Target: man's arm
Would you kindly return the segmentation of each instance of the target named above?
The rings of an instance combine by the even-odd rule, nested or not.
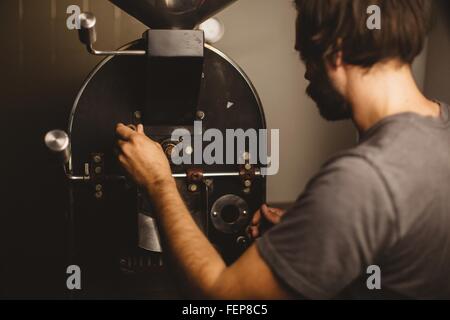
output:
[[[269,268],[260,256],[255,244],[235,263],[228,268],[221,257],[195,223],[179,194],[174,181],[170,181],[156,190],[155,204],[160,223],[167,238],[167,243],[178,265],[196,292],[205,297],[223,299],[241,299],[288,298],[287,294],[280,286]]]
[[[174,180],[171,175],[170,167],[160,145],[147,138],[143,132],[142,126],[138,126],[138,133],[122,125],[118,125],[117,132],[120,138],[119,145],[121,149],[119,160],[124,167],[131,174],[138,184],[146,189],[155,207],[158,220],[166,239],[168,249],[190,285],[199,295],[206,298],[221,299],[282,299],[289,298],[289,292],[284,289],[260,255],[255,245],[251,246],[233,265],[227,267],[221,257],[198,227],[185,205],[178,191]]]

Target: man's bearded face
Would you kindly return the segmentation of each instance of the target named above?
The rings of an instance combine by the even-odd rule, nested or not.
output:
[[[315,63],[307,62],[306,65],[307,71],[305,75],[305,78],[310,81],[310,85],[307,87],[306,92],[315,102],[319,109],[321,116],[327,120],[332,121],[350,119],[352,116],[352,110],[350,104],[340,92],[333,85],[326,71],[325,63]]]

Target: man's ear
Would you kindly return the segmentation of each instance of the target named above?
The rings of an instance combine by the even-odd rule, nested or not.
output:
[[[329,57],[328,65],[327,67],[329,68],[336,69],[343,66],[344,62],[343,61],[343,53],[341,47],[342,49],[342,38],[338,38],[334,48],[339,50],[335,53]]]
[[[342,51],[338,51],[334,56],[332,61],[326,63],[327,72],[328,76],[335,88],[341,93],[346,92],[347,76],[347,66],[344,61]]]
[[[344,63],[343,60],[343,54],[341,49],[336,55],[335,58],[335,66],[336,68],[341,67],[342,67]]]
[[[329,70],[333,70],[343,66],[344,62],[343,61],[343,54],[341,50],[331,56],[327,59],[326,60],[327,67]]]

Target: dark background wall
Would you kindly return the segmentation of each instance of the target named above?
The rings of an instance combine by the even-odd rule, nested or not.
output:
[[[66,257],[65,243],[66,235],[65,216],[67,212],[67,196],[64,180],[57,164],[44,147],[43,139],[46,132],[54,128],[67,129],[70,110],[79,88],[90,71],[100,60],[88,54],[78,41],[77,32],[68,30],[66,26],[66,8],[75,3],[83,9],[95,12],[98,19],[99,47],[106,48],[118,47],[139,37],[146,28],[105,0],[88,1],[70,0],[0,0],[0,37],[1,41],[0,60],[0,114],[2,134],[1,142],[2,175],[6,178],[1,179],[0,234],[0,297],[60,297],[64,294]]]

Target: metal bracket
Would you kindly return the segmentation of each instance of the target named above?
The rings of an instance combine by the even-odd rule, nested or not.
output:
[[[251,193],[252,189],[253,181],[255,180],[256,176],[261,174],[256,170],[256,169],[247,159],[245,164],[240,166],[239,173],[240,176],[242,181],[243,187],[243,191],[246,195],[247,194]]]
[[[104,154],[100,153],[93,153],[91,157],[90,172],[91,180],[94,186],[94,192],[95,198],[99,200],[103,198],[104,194],[103,186],[104,174]]]

